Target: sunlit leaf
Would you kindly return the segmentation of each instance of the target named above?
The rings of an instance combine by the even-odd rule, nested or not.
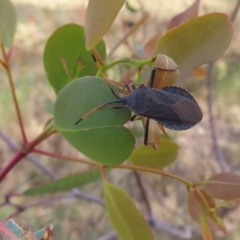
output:
[[[198,16],[198,12],[199,8],[200,0],[195,0],[195,1],[191,6],[181,13],[172,18],[168,25],[168,30],[172,28],[176,27],[181,24],[189,20],[196,18]]]
[[[219,13],[212,13],[194,19],[187,22],[169,31],[163,36],[160,39],[154,52],[153,56],[160,54],[164,54],[172,58],[176,62],[179,67],[180,76],[175,85],[180,85],[185,81],[192,75],[192,71],[198,66],[208,62],[215,62],[225,51],[229,45],[232,37],[232,31],[233,33],[232,25],[227,15]]]
[[[1,0],[0,3],[0,29],[2,33],[0,35],[2,34],[2,38],[3,44],[5,47],[10,47],[12,44],[14,37],[14,36],[16,29],[17,19],[16,12],[14,6],[10,0]]]
[[[46,44],[44,52],[44,65],[47,75],[49,81],[57,94],[67,83],[76,78],[84,76],[93,75],[98,71],[98,69],[94,61],[90,52],[86,50],[85,45],[86,41],[83,27],[76,24],[68,24],[63,26],[58,29],[51,35]],[[95,47],[103,59],[105,59],[106,53],[105,45],[103,41],[102,41]]]
[[[135,205],[129,196],[121,189],[109,183],[105,182],[104,185],[104,193],[106,204],[107,211],[111,221],[121,240],[152,240],[154,239],[150,229],[147,223],[143,217],[139,212]]]
[[[175,161],[178,153],[179,146],[174,142],[169,139],[162,138],[160,141],[159,148],[158,150],[152,148],[152,146],[147,146],[143,145],[134,150],[129,159],[130,159],[131,164],[146,167],[157,169],[160,169],[165,167],[169,165],[174,161]]]
[[[55,126],[59,133],[73,146],[91,159],[104,164],[111,165],[118,165],[128,158],[133,150],[135,140],[131,132],[123,126],[130,118],[131,112],[129,109],[112,109],[108,107],[104,107],[100,110],[96,111],[83,120],[77,125],[74,123],[86,113],[98,106],[109,101],[117,99],[113,95],[103,79],[96,77],[84,77],[82,78],[76,79],[65,86],[59,94],[55,104],[54,113],[54,118]],[[121,89],[111,85],[116,90],[121,92]]]
[[[125,0],[119,0],[115,1],[111,0],[89,0],[87,11],[85,23],[86,37],[86,48],[89,50],[93,49],[102,39],[105,34],[109,29],[114,21],[118,13],[122,7],[125,2]]]
[[[43,194],[48,193],[52,193],[60,191],[66,191],[75,188],[81,187],[100,178],[101,175],[99,170],[97,169],[93,169],[95,170],[92,170],[73,175],[59,179],[43,185],[28,190],[23,193],[26,195]]]
[[[230,200],[240,198],[240,175],[234,174],[236,173],[226,172],[222,172],[224,173],[219,173],[215,175],[204,181],[202,186],[204,190],[205,191],[212,197],[218,199],[226,200]]]

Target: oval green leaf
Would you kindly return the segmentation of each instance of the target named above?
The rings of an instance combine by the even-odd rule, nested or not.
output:
[[[12,44],[14,37],[14,36],[16,29],[17,19],[16,12],[14,6],[11,1],[7,0],[1,0],[0,5],[0,28],[2,37],[3,45],[6,47],[10,47]]]
[[[35,195],[40,194],[53,193],[61,191],[65,191],[69,190],[73,188],[77,188],[85,185],[100,178],[101,175],[99,169],[94,169],[96,170],[92,170],[76,174],[71,176],[65,177],[37,187],[27,190],[22,194],[27,195]]]
[[[178,153],[179,147],[176,143],[169,139],[161,138],[159,145],[159,149],[153,149],[153,147],[149,145],[147,146],[143,145],[134,150],[129,159],[130,159],[131,164],[139,166],[157,169],[161,169],[169,165],[173,162],[174,162],[176,158]]]
[[[90,52],[86,50],[85,45],[86,40],[84,30],[80,25],[74,24],[68,24],[58,29],[51,35],[46,44],[43,57],[45,70],[47,74],[48,79],[57,94],[68,82],[69,82],[73,79],[84,76],[91,75],[95,75],[98,69],[94,61]],[[96,48],[102,58],[105,59],[106,53],[105,45],[103,41],[101,41]]]
[[[125,0],[119,0],[115,1],[111,0],[91,0],[88,5],[85,23],[86,37],[86,48],[89,50],[93,49],[100,42],[107,31],[108,31],[120,10],[125,2]]]
[[[131,199],[123,190],[109,183],[105,182],[104,185],[104,193],[107,211],[111,221],[121,240],[127,240],[153,240],[154,239],[150,229],[147,223],[143,217],[140,213]]]
[[[157,45],[153,55],[154,57],[158,54],[164,54],[172,58],[176,62],[179,67],[180,75],[178,80],[175,85],[180,85],[190,77],[194,68],[205,63],[214,62],[221,57],[229,45],[232,37],[233,30],[232,25],[227,15],[219,13],[211,13],[194,19],[187,22],[169,31],[163,36],[160,39]]]
[[[59,133],[73,146],[78,150],[93,160],[106,165],[117,165],[121,163],[129,157],[133,150],[135,139],[129,130],[123,126],[130,118],[131,112],[129,109],[112,109],[108,107],[104,107],[100,110],[98,110],[83,120],[77,125],[74,123],[86,113],[100,105],[109,101],[117,99],[113,95],[103,79],[96,77],[84,77],[75,80],[66,85],[59,94],[56,101],[54,111],[54,118],[55,126]],[[120,91],[122,90],[113,85],[114,90]]]

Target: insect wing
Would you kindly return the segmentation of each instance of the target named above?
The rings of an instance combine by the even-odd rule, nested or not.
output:
[[[200,108],[195,100],[192,95],[185,90],[174,86],[170,87],[166,87],[159,90],[151,88],[148,88],[148,97],[144,103],[144,111],[142,115],[155,120],[160,124],[168,128],[176,130],[182,130],[189,129],[197,123],[202,120],[202,113]]]

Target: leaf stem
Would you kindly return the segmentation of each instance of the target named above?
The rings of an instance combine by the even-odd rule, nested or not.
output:
[[[68,161],[81,163],[84,164],[92,165],[94,166],[101,167],[101,164],[97,163],[91,161],[78,158],[65,155],[63,155],[55,153],[48,152],[40,149],[35,148],[31,151],[33,152],[48,156],[52,157],[57,158]]]
[[[184,179],[180,177],[175,175],[162,170],[158,170],[144,167],[138,166],[122,165],[118,165],[120,166],[114,166],[114,168],[125,169],[129,169],[138,171],[149,172],[158,174],[172,178],[178,181],[183,183],[184,184],[188,187],[192,187],[193,185],[193,183],[191,183]],[[110,167],[112,166],[108,166],[106,167]]]
[[[102,69],[104,72],[116,65],[120,64],[121,63],[127,63],[133,65],[137,68],[141,68],[140,69],[145,65],[150,65],[152,63],[152,59],[136,60],[138,59],[130,58],[122,58],[118,59],[109,63],[106,63],[102,65]]]
[[[104,169],[107,167],[105,165],[101,165],[100,167],[102,178],[104,181],[107,181]]]
[[[96,166],[102,169],[103,168],[111,168],[126,169],[140,171],[149,172],[158,174],[172,178],[180,182],[184,183],[187,187],[191,187],[195,185],[194,184],[189,182],[186,180],[180,177],[170,173],[166,172],[162,170],[158,170],[144,167],[136,166],[125,165],[113,166],[103,165],[99,163],[88,160],[81,159],[76,157],[72,157],[70,156],[53,153],[42,150],[35,148],[31,150],[33,152],[48,156],[61,159],[63,160],[85,164]]]
[[[6,71],[7,76],[9,81],[10,88],[12,95],[14,104],[16,111],[19,124],[21,132],[22,138],[24,144],[27,144],[27,139],[24,128],[21,114],[19,106],[16,95],[15,88],[13,81],[11,72],[9,62],[9,60],[7,56],[2,42],[1,43],[1,49],[4,60],[4,64],[2,64],[2,65]]]

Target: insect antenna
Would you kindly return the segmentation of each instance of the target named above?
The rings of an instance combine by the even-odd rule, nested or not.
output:
[[[85,114],[76,122],[75,121],[75,125],[76,125],[80,122],[85,118],[92,114],[94,112],[101,109],[102,107],[106,106],[106,102],[105,104],[102,104],[95,108],[91,110]]]
[[[125,101],[120,99],[116,99],[118,100],[113,100],[100,105],[91,110],[85,114],[76,122],[75,121],[75,125],[76,125],[84,119],[96,111],[99,110],[105,106],[107,106],[114,109],[124,108],[128,108],[127,107],[123,105],[121,106],[112,106],[109,104],[116,103],[120,103],[125,104]]]
[[[94,60],[95,61],[97,66],[105,81],[112,93],[117,99],[118,100],[113,100],[106,103],[100,105],[91,110],[82,116],[79,120],[75,122],[75,126],[76,125],[84,119],[96,111],[99,110],[105,106],[107,106],[114,109],[122,108],[126,108],[127,107],[123,105],[121,106],[111,106],[110,104],[114,103],[118,103],[125,104],[125,101],[121,99],[122,98],[118,96],[112,88],[109,83],[106,76],[102,70],[101,65],[101,64],[97,59],[93,53],[92,56]]]
[[[103,78],[113,94],[116,98],[120,99],[120,98],[115,92],[110,85],[105,74],[102,70],[101,64],[99,62],[93,53],[92,52],[92,56],[99,70],[103,77]]]

